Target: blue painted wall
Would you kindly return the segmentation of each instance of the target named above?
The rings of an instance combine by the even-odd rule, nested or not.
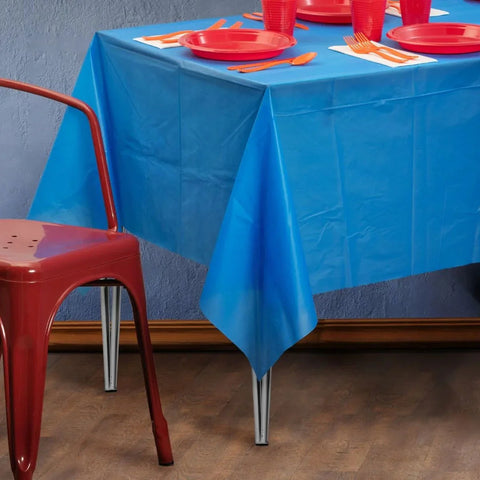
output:
[[[213,18],[259,9],[260,0],[84,0],[77,2],[70,0],[1,0],[0,33],[0,75],[38,84],[66,93],[71,93],[84,56],[95,31],[137,25],[179,21],[191,18]],[[477,316],[479,308],[477,293],[480,269],[477,265],[321,295],[315,297],[319,318],[403,317],[446,317]],[[0,91],[0,217],[22,217],[26,215],[62,115],[62,109],[43,100],[7,95]],[[151,245],[142,242],[142,247],[149,313],[149,318],[192,319],[204,318],[197,306],[207,268]],[[56,319],[99,319],[98,292],[90,290],[74,292],[66,301]],[[124,302],[123,317],[130,318],[129,302]]]

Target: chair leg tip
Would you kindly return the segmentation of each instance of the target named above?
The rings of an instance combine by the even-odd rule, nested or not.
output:
[[[159,465],[164,466],[170,466],[174,465],[174,461],[172,460],[168,462],[163,461],[159,461]]]

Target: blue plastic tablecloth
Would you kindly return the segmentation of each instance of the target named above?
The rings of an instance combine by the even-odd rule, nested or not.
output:
[[[478,262],[479,258],[480,212],[480,53],[436,57],[439,62],[393,69],[328,50],[328,46],[343,44],[342,36],[351,34],[351,25],[309,24],[309,31],[296,30],[297,45],[284,52],[280,59],[315,50],[319,54],[308,66],[287,66],[247,75],[225,69],[231,63],[197,58],[186,48],[158,49],[132,40],[136,37],[209,26],[214,19],[146,26],[97,33],[92,40],[73,94],[91,104],[101,119],[120,223],[136,235],[210,267],[200,303],[203,313],[246,354],[259,379],[282,353],[314,328],[317,321],[311,294]],[[101,227],[105,225],[92,148],[88,141],[88,127],[76,112],[67,110],[31,210],[31,218]],[[455,0],[434,0],[434,6],[451,12],[448,17],[435,17],[432,21],[480,23],[480,2]],[[384,32],[400,24],[400,18],[386,15]],[[244,27],[259,28],[261,24],[243,19]],[[242,17],[230,17],[227,26]]]

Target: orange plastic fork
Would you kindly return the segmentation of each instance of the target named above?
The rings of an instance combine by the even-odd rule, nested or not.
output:
[[[195,30],[186,30],[173,32],[167,34],[151,36],[143,36],[142,39],[149,41],[159,40],[163,43],[176,43],[178,40],[178,38],[174,39],[170,37],[177,37],[181,35],[193,32]],[[222,27],[227,21],[226,19],[220,19],[206,29],[208,30],[217,29]]]
[[[365,34],[360,32],[354,34],[356,40],[362,45],[364,44],[371,45],[392,54],[393,55],[402,58],[406,60],[413,60],[419,57],[416,55],[412,55],[406,54],[395,49],[382,45],[375,45],[371,40],[367,38]]]
[[[162,40],[162,43],[170,44],[171,43],[178,43],[179,36],[178,38],[177,36],[174,38],[169,38]],[[231,25],[232,26],[227,27],[227,29],[239,29],[243,24],[243,22],[239,21],[238,21]],[[222,28],[217,26],[213,29],[212,26],[205,29],[208,30],[214,30]],[[186,32],[189,33],[191,32]]]
[[[220,29],[227,21],[226,19],[219,19],[218,21],[211,25],[212,26],[207,27],[207,31],[208,30]]]
[[[354,52],[358,54],[366,54],[373,53],[383,58],[392,62],[399,63],[405,63],[407,60],[394,57],[383,52],[377,47],[373,44],[372,45],[362,44],[356,41],[354,37],[350,36],[345,36],[344,39],[346,43],[350,48]]]
[[[400,7],[400,3],[401,2],[397,1],[388,0],[387,5],[389,7],[391,7],[395,9],[400,13],[401,13]]]
[[[180,31],[172,32],[167,34],[150,36],[143,36],[142,39],[148,41],[154,41],[158,40],[162,41],[171,37],[175,37],[179,35],[185,34],[193,32],[193,30],[183,30],[185,31]]]
[[[242,21],[238,21],[233,24],[230,26],[226,28],[231,29],[235,29],[242,28],[240,27],[244,24],[243,23]]]

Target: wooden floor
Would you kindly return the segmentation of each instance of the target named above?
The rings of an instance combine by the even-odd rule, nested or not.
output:
[[[156,353],[156,360],[164,410],[169,422],[175,458],[174,467],[159,467],[156,462],[138,356],[134,353],[121,353],[118,393],[103,393],[102,355],[94,353],[50,354],[39,459],[35,479],[56,480],[148,480],[152,479],[181,480],[475,480],[480,480],[480,351],[446,351],[319,352],[292,352],[284,355],[273,370],[270,446],[254,447],[250,369],[245,359],[236,352]],[[10,479],[4,415],[0,417],[0,479]]]

